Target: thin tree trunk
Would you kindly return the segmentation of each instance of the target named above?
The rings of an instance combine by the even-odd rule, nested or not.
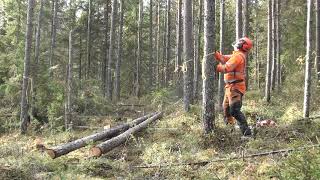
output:
[[[236,41],[241,38],[243,34],[242,31],[242,0],[237,0],[236,5]]]
[[[89,0],[88,5],[88,16],[87,14],[88,19],[87,24],[87,48],[86,46],[87,52],[87,67],[86,78],[90,78],[91,74],[91,26],[92,22],[91,24],[92,12],[92,0]]]
[[[166,55],[165,59],[165,63],[164,82],[165,87],[169,86],[168,85],[169,79],[169,66],[170,56],[171,36],[171,12],[170,14],[171,8],[171,0],[167,0],[167,7],[166,12],[167,10],[166,31],[166,51],[165,55]]]
[[[310,109],[310,105],[311,87],[311,55],[312,51],[311,46],[311,33],[312,17],[311,19],[312,11],[312,0],[308,0],[307,3],[308,8],[307,13],[307,18],[306,37],[306,59],[305,78],[304,97],[303,111],[304,117],[305,118],[309,117]]]
[[[141,87],[140,80],[141,75],[140,73],[142,54],[142,30],[143,12],[143,0],[139,0],[139,10],[138,27],[138,54],[137,58],[136,81],[136,88],[135,95],[138,97],[140,97],[140,90],[141,92],[140,85]]]
[[[202,26],[203,10],[203,0],[199,0],[198,20],[198,28],[196,32],[195,41],[195,49],[194,66],[194,88],[193,95],[195,99],[198,99],[199,94],[198,89],[199,91],[199,85],[200,65],[200,55],[201,37]]]
[[[114,47],[116,35],[115,34],[117,10],[117,0],[112,0],[112,4],[111,19],[110,36],[110,42],[109,51],[108,55],[109,55],[108,59],[108,63],[107,80],[107,97],[110,99],[108,100],[112,100],[112,81],[113,83],[112,74],[112,66],[114,55]]]
[[[277,52],[276,33],[276,2],[277,4],[276,0],[272,0],[272,41],[273,45],[272,46],[272,66],[271,85],[271,89],[273,90],[275,89],[276,81],[276,77],[277,61],[276,56]]]
[[[281,61],[280,57],[281,53],[280,42],[281,42],[280,27],[280,22],[279,24],[280,18],[280,0],[277,1],[276,10],[276,41],[277,51],[276,49],[277,55],[276,53],[277,65],[277,73],[276,71],[277,76],[276,76],[278,91],[282,90],[281,89]]]
[[[153,72],[154,64],[153,49],[154,51],[153,44],[153,0],[150,0],[149,10],[150,8],[149,15],[149,33],[149,46],[150,44],[149,51],[149,68],[148,66],[149,76],[148,80],[149,88],[151,88],[152,90],[153,83],[152,83],[154,79],[153,79],[154,77]]]
[[[204,0],[204,53],[203,66],[202,64],[203,72],[203,111],[203,118],[202,116],[204,127],[204,132],[208,133],[212,132],[214,127],[215,111],[215,94],[214,96],[215,82],[214,84],[216,73],[215,69],[216,63],[212,59],[212,57],[206,55],[213,52],[214,52],[215,46],[215,17],[214,19],[215,13],[215,0]]]
[[[33,116],[36,112],[36,102],[37,100],[36,95],[37,89],[36,84],[37,86],[38,70],[39,63],[40,49],[41,31],[42,22],[43,10],[43,0],[40,1],[40,7],[37,22],[36,36],[35,49],[35,59],[33,67],[32,76],[32,89],[33,87],[32,94],[32,100],[31,113]]]
[[[54,61],[53,63],[54,56],[56,45],[56,39],[57,23],[57,14],[59,6],[59,0],[54,0],[53,7],[54,7],[53,12],[52,26],[51,39],[51,43],[49,55],[49,67],[50,69],[53,65],[54,67]],[[50,74],[52,75],[52,70],[50,70]]]
[[[115,86],[115,93],[116,101],[119,101],[120,99],[120,93],[121,87],[120,89],[120,84],[121,76],[120,78],[121,64],[123,55],[122,54],[123,46],[122,48],[123,41],[122,43],[123,35],[123,19],[124,13],[123,4],[123,0],[121,0],[119,1],[120,5],[120,13],[119,28],[118,45],[118,55],[116,65],[116,69]]]
[[[163,29],[162,40],[163,45],[162,52],[162,58],[160,72],[161,70],[161,87],[165,87],[165,76],[166,62],[165,64],[166,60],[166,45],[167,35],[166,37],[167,31],[166,32],[167,28],[167,13],[164,13],[163,25],[164,25]],[[166,2],[165,9],[166,10],[167,8],[167,4]]]
[[[183,18],[184,24],[184,62],[183,69],[184,89],[184,108],[185,112],[189,112],[190,110],[190,106],[193,102],[193,50],[193,38],[192,34],[193,30],[192,15],[192,1],[190,0],[184,0],[184,20]]]
[[[161,87],[160,86],[160,47],[161,31],[161,21],[160,17],[161,11],[160,0],[158,0],[157,7],[157,15],[156,13],[157,21],[157,33],[156,38],[157,42],[156,55],[157,53],[156,62],[156,80],[157,88]]]
[[[220,51],[223,55],[224,53],[224,40],[225,32],[224,34],[225,28],[225,0],[221,0],[220,3]],[[225,87],[223,73],[220,72],[219,75],[218,92],[218,98],[219,108],[220,106],[222,110],[222,105],[224,97],[224,85]]]
[[[102,81],[104,93],[105,96],[107,93],[107,81],[108,63],[108,58],[109,44],[109,10],[109,0],[107,0],[105,4],[104,11],[104,25],[105,29],[104,36],[105,41],[104,48],[105,48],[104,53],[105,51],[104,57],[103,66],[102,77],[103,75],[102,79],[103,83]]]
[[[181,67],[182,57],[182,39],[183,41],[182,32],[183,28],[182,17],[182,0],[178,0],[178,4],[177,21],[177,29],[176,48],[176,59],[175,63],[176,83],[178,95],[182,94],[182,75],[180,65]]]
[[[29,79],[30,63],[31,52],[32,40],[33,25],[32,20],[34,12],[34,0],[28,0],[27,20],[26,30],[25,43],[25,51],[24,64],[23,81],[22,86],[21,105],[21,113],[20,117],[21,125],[21,133],[24,134],[26,133],[29,119],[28,116],[27,92],[27,88]]]
[[[272,58],[272,0],[269,0],[268,5],[268,36],[267,59],[267,65],[266,78],[265,95],[265,100],[269,103],[271,99],[271,76]]]
[[[79,75],[78,74],[80,87],[81,90],[82,85],[81,87],[82,81],[82,33],[80,30],[79,35],[79,67],[78,71]]]
[[[320,1],[316,1],[316,56],[317,54],[316,61],[316,71],[317,75],[318,85],[320,85]]]
[[[73,31],[72,29],[69,33],[69,59],[67,69],[67,93],[65,109],[65,130],[68,130],[69,126],[69,125],[72,121],[72,83],[72,78],[73,74],[72,72],[73,66],[72,68],[73,62]]]
[[[16,1],[18,8],[17,20],[16,31],[15,29],[16,33],[16,44],[19,44],[20,40],[20,36],[21,32],[20,34],[21,30],[20,32],[21,26],[21,2],[23,1],[19,0],[16,0]]]
[[[249,0],[244,0],[244,5],[243,12],[244,16],[243,31],[243,37],[248,37],[249,35],[249,12],[250,14],[249,10],[250,2]],[[249,78],[250,80],[249,73],[250,62],[249,58],[250,58],[247,54],[246,57],[246,65],[245,70],[246,76],[245,80],[246,85],[246,89],[249,89]]]

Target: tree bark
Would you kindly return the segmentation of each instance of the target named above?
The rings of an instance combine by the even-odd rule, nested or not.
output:
[[[242,36],[243,35],[242,30],[242,0],[237,0],[236,5],[236,41],[239,40]]]
[[[225,32],[224,34],[225,28],[225,0],[221,0],[220,3],[220,51],[223,55],[224,53],[224,40]],[[219,75],[218,92],[218,101],[219,107],[223,108],[222,107],[222,105],[224,97],[224,85],[225,87],[224,80],[224,74],[220,72]]]
[[[102,79],[103,83],[102,81],[104,93],[105,96],[107,93],[107,81],[108,63],[108,58],[109,44],[109,2],[111,1],[107,0],[105,4],[104,11],[104,28],[105,26],[104,37],[105,41],[104,48],[105,48],[104,53],[105,51],[103,64]]]
[[[168,86],[169,78],[169,66],[170,56],[171,36],[171,12],[170,14],[171,8],[171,0],[167,0],[167,7],[166,12],[167,10],[166,31],[166,44],[165,61],[164,78],[164,86],[166,87]]]
[[[114,55],[114,47],[116,35],[115,34],[117,10],[117,0],[112,0],[111,20],[110,35],[110,42],[109,51],[108,55],[109,55],[108,59],[108,63],[107,80],[107,96],[109,100],[112,100],[112,81],[113,83],[112,74],[112,66]]]
[[[98,145],[92,148],[91,148],[90,152],[92,156],[98,157],[108,152],[117,147],[126,141],[129,137],[146,128],[151,123],[161,118],[162,117],[162,113],[156,113],[156,114],[146,120],[138,125],[135,126],[129,129],[123,133]]]
[[[310,110],[310,106],[311,86],[311,55],[312,51],[311,46],[311,33],[312,17],[311,19],[312,11],[312,0],[308,0],[307,3],[308,10],[307,11],[307,18],[306,37],[306,58],[305,77],[304,97],[303,112],[304,118],[308,118],[309,116]]]
[[[157,28],[156,39],[157,43],[156,52],[157,55],[156,60],[156,83],[157,88],[160,88],[160,47],[161,31],[161,22],[160,17],[161,11],[160,0],[158,0],[157,7],[157,15],[156,13],[157,21]]]
[[[153,42],[153,0],[150,0],[149,9],[149,41],[149,65],[148,69],[149,73],[148,84],[149,88],[151,88],[152,89],[154,77],[153,72],[154,64],[153,49],[154,51]]]
[[[179,96],[183,94],[182,91],[182,75],[181,71],[182,53],[182,39],[183,41],[182,32],[183,28],[182,17],[182,0],[178,0],[177,21],[176,30],[177,28],[176,46],[176,53],[175,66],[176,80],[175,78],[177,90]]]
[[[59,0],[54,0],[53,3],[53,8],[54,6],[53,13],[52,26],[51,39],[51,43],[49,55],[49,68],[52,68],[50,67],[54,66],[54,61],[53,63],[54,56],[56,45],[56,39],[57,23],[57,14],[59,6]],[[52,70],[50,69],[50,75],[52,75]]]
[[[203,10],[203,0],[199,0],[198,20],[198,25],[197,30],[195,33],[195,48],[194,67],[194,82],[193,87],[194,85],[193,94],[194,98],[198,100],[199,92],[199,84],[200,66],[200,55],[201,37],[202,28]]]
[[[92,12],[92,0],[89,0],[88,5],[88,16],[87,14],[88,19],[87,24],[87,48],[86,46],[87,52],[87,67],[86,78],[90,78],[91,74],[91,26],[92,22],[91,24]]]
[[[73,31],[72,29],[69,33],[69,59],[67,67],[67,84],[66,89],[67,87],[66,93],[67,93],[66,97],[65,108],[65,130],[67,130],[69,129],[69,125],[72,121],[72,115],[71,117],[72,111],[72,90],[72,79],[73,73],[72,75],[73,53]]]
[[[43,0],[40,0],[40,7],[37,22],[36,36],[35,49],[35,59],[33,67],[32,76],[32,85],[31,85],[33,89],[32,92],[32,103],[31,110],[33,116],[36,112],[36,107],[37,95],[36,97],[37,87],[38,71],[40,51],[41,29],[42,25],[43,9]]]
[[[21,124],[20,129],[21,127],[21,133],[24,134],[26,133],[29,119],[28,116],[27,92],[27,88],[29,79],[30,63],[31,50],[32,44],[32,34],[33,24],[32,20],[34,12],[34,0],[28,0],[27,19],[26,31],[25,42],[25,51],[24,64],[23,81],[22,85],[21,106],[21,113],[20,118]]]
[[[215,75],[215,70],[216,64],[212,57],[207,55],[208,54],[214,52],[215,46],[215,24],[214,19],[215,13],[215,0],[204,0],[204,53],[204,57],[202,66],[203,78],[203,115],[202,120],[203,118],[204,129],[205,133],[209,133],[213,131],[214,127],[215,111],[215,95],[214,91],[215,87],[215,82],[214,84],[216,73]]]
[[[280,0],[277,1],[276,10],[276,42],[277,51],[276,49],[277,55],[276,53],[277,65],[276,78],[278,90],[279,92],[281,89],[281,61],[280,57],[281,53],[280,41],[281,43],[280,26],[280,9],[281,7],[280,2],[281,4]]]
[[[120,75],[121,69],[121,65],[123,54],[122,56],[123,50],[122,52],[123,48],[122,46],[123,42],[122,43],[123,36],[123,19],[124,13],[123,4],[123,0],[120,0],[120,15],[119,28],[118,45],[118,55],[116,65],[116,69],[115,86],[115,95],[116,101],[119,101],[120,99],[120,90],[121,90],[120,86],[120,82],[121,78]]]
[[[316,71],[317,75],[318,85],[320,85],[320,1],[316,1],[316,56],[317,54],[316,61]]]
[[[94,142],[113,137],[124,131],[128,130],[130,128],[139,124],[155,114],[156,113],[151,113],[151,114],[138,118],[132,121],[132,122],[117,126],[113,128],[102,131],[83,138],[54,147],[46,150],[47,154],[53,159],[57,158],[68,153],[83,147],[87,145],[92,142]]]
[[[142,54],[142,33],[143,9],[143,0],[139,0],[139,9],[138,26],[138,49],[137,64],[136,75],[136,88],[135,95],[138,97],[140,97],[141,90],[140,87],[141,86],[140,81],[141,74],[140,73]]]
[[[193,50],[193,38],[192,34],[193,30],[192,15],[192,3],[194,3],[190,0],[184,0],[184,20],[183,18],[184,24],[184,60],[183,69],[184,89],[184,109],[185,113],[190,111],[190,106],[193,102]]]
[[[250,1],[248,0],[244,0],[244,5],[243,12],[244,16],[243,31],[243,36],[241,37],[248,37],[249,35],[249,19],[250,21],[249,14],[250,13],[249,11]],[[250,79],[249,75],[250,59],[249,61],[250,57],[251,56],[246,55],[246,65],[245,70],[246,76],[245,81],[246,85],[246,89],[249,89],[249,79]]]
[[[275,88],[276,83],[276,79],[277,61],[276,57],[277,51],[276,53],[277,49],[276,32],[276,6],[277,0],[272,0],[272,45],[272,66],[271,85],[271,89],[274,90]]]
[[[267,59],[267,66],[266,77],[265,94],[265,100],[269,103],[271,99],[271,76],[272,58],[272,0],[269,0],[268,5],[268,36]]]

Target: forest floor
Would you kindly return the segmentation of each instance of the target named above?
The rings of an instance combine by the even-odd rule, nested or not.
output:
[[[256,114],[266,119],[270,118],[277,122],[277,127],[259,129],[255,137],[249,140],[242,140],[239,130],[229,126],[224,126],[221,114],[216,119],[216,132],[211,135],[203,135],[200,106],[194,105],[190,113],[183,113],[182,102],[169,93],[154,94],[137,103],[151,104],[147,108],[141,107],[134,110],[130,107],[126,108],[123,117],[134,118],[142,115],[143,111],[148,112],[162,109],[165,113],[163,118],[135,136],[128,139],[127,143],[98,158],[92,158],[89,154],[90,145],[61,157],[53,160],[44,152],[37,150],[35,144],[40,142],[49,147],[73,140],[93,133],[96,130],[75,130],[66,132],[48,127],[38,132],[33,132],[34,124],[26,136],[20,135],[18,131],[14,130],[0,134],[0,179],[320,179],[320,148],[308,148],[304,150],[252,158],[230,159],[257,153],[289,148],[295,148],[310,145],[319,144],[320,132],[320,119],[297,121],[302,116],[299,98],[291,98],[292,93],[284,92],[274,96],[272,104],[266,104],[261,98],[261,93],[257,91],[249,91],[245,97],[243,110],[248,118],[250,124],[254,124]],[[92,127],[113,125],[117,117],[112,116],[92,117],[82,120],[84,124]],[[316,103],[312,112],[320,112]],[[207,161],[209,163],[189,164],[187,163]],[[223,161],[213,162],[218,158],[227,158]],[[143,166],[156,165],[148,168]]]

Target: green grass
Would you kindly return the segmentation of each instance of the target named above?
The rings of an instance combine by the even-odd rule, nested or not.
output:
[[[268,179],[272,177],[279,179],[319,179],[320,165],[320,159],[319,150],[313,149],[291,153],[287,155],[283,154],[241,160],[234,160],[219,162],[214,162],[204,165],[191,165],[171,166],[171,165],[188,162],[208,161],[218,158],[241,156],[242,153],[249,154],[287,148],[297,147],[319,143],[320,131],[320,120],[308,121],[295,121],[301,117],[300,95],[295,98],[289,98],[292,94],[284,89],[281,94],[273,96],[271,104],[266,104],[263,100],[261,92],[257,91],[251,91],[246,94],[243,110],[252,125],[255,115],[273,119],[278,123],[278,127],[261,129],[257,133],[256,138],[249,141],[240,140],[240,131],[231,127],[226,127],[222,121],[222,116],[217,116],[215,133],[208,135],[203,134],[201,118],[201,107],[197,105],[192,106],[190,113],[183,113],[182,102],[178,100],[170,90],[163,90],[159,92],[154,92],[152,96],[146,97],[137,103],[152,104],[147,107],[148,111],[157,110],[165,110],[165,117],[150,128],[129,139],[126,144],[99,158],[93,158],[89,156],[89,149],[93,144],[52,161],[44,152],[39,152],[35,147],[35,142],[40,141],[49,147],[76,139],[92,133],[93,130],[64,132],[56,128],[49,127],[41,132],[33,132],[31,128],[27,136],[20,136],[17,130],[12,129],[8,132],[8,123],[4,124],[5,131],[3,131],[0,140],[0,179],[112,179],[116,178],[133,179],[153,178],[159,179]],[[115,118],[111,116],[106,119],[84,121],[88,126],[99,126],[108,124]],[[136,166],[151,165],[160,165],[154,168],[144,169]],[[313,114],[319,111],[319,107],[313,107]],[[138,116],[134,112],[125,116]],[[14,119],[10,123],[18,123]]]

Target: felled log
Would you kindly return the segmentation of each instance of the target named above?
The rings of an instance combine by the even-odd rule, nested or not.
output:
[[[162,117],[162,113],[160,112],[151,117],[138,125],[133,127],[129,129],[123,133],[98,145],[92,148],[91,147],[90,154],[93,156],[98,157],[105,153],[106,153],[125,142],[130,136],[146,128],[148,125],[156,120],[160,119]]]
[[[46,149],[47,154],[53,159],[57,158],[68,153],[83,147],[87,145],[88,143],[97,141],[113,137],[126,130],[144,121],[150,117],[152,117],[156,113],[152,113],[150,114],[136,119],[131,122],[109,129],[106,130],[98,133],[93,134],[89,136],[78,139],[74,141],[63,144],[49,149]]]

